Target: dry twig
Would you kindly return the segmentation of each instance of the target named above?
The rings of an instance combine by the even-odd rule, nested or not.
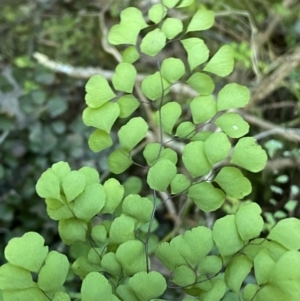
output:
[[[249,103],[244,110],[249,110],[255,106],[260,101],[264,99],[279,87],[281,83],[300,63],[300,47],[297,47],[292,54],[287,54],[283,55],[281,59],[282,63],[279,66],[274,72],[267,76],[255,86],[252,90],[252,94],[251,99]]]
[[[240,110],[239,113],[246,121],[252,124],[257,126],[262,129],[265,129],[266,131],[259,134],[255,137],[257,140],[268,137],[268,136],[273,135],[279,135],[285,139],[289,141],[296,142],[300,142],[300,129],[286,128],[285,128],[278,126],[271,122],[264,120]]]

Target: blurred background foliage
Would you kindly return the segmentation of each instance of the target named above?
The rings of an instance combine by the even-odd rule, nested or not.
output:
[[[27,231],[37,231],[45,237],[46,243],[56,247],[58,243],[56,224],[47,217],[44,202],[35,194],[35,184],[41,173],[57,161],[66,160],[74,170],[85,165],[94,167],[102,173],[106,171],[105,154],[93,154],[86,143],[91,130],[82,125],[81,116],[84,106],[84,87],[86,80],[55,72],[37,63],[33,56],[34,52],[40,52],[53,60],[63,62],[71,66],[98,67],[112,71],[117,63],[112,56],[104,51],[101,43],[102,31],[99,25],[99,14],[108,3],[104,0],[93,1],[67,0],[29,0],[25,2],[14,0],[1,0],[0,5],[0,216],[0,264],[2,263],[4,246],[11,237],[20,235]],[[285,64],[289,64],[286,55],[298,53],[298,62],[273,89],[270,93],[244,112],[255,119],[251,124],[251,133],[268,152],[269,162],[263,173],[248,175],[253,184],[253,193],[247,198],[261,204],[268,229],[279,219],[288,216],[300,217],[299,195],[300,175],[299,125],[300,75],[300,3],[296,1],[271,0],[267,1],[249,0],[198,0],[181,14],[186,17],[200,7],[211,9],[217,13],[215,26],[205,33],[204,40],[213,51],[223,44],[230,44],[234,50],[236,69],[227,80],[244,84],[255,91],[262,81]],[[189,227],[235,211],[239,204],[238,200],[228,200],[222,209],[212,215],[204,215],[191,204],[181,213],[181,227]],[[146,15],[150,4],[158,1],[131,0],[121,1],[116,0],[111,2],[105,14],[107,28],[117,22],[121,10],[129,6],[139,7]],[[173,228],[172,219],[165,208],[156,213],[160,224],[158,237],[167,237]],[[275,126],[293,130],[293,136],[287,137],[273,130]],[[146,62],[138,66],[141,73],[150,72],[152,66]],[[140,176],[140,170],[130,169],[130,175]],[[140,182],[135,178],[127,185],[140,186]],[[176,50],[166,48],[166,55]],[[175,207],[183,206],[183,201],[179,201]],[[125,181],[128,173],[120,180]],[[273,84],[267,81],[266,85]]]

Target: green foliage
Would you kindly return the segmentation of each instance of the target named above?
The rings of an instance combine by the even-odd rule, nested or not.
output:
[[[62,286],[66,280],[69,269],[69,262],[66,256],[55,251],[48,252],[48,247],[44,247],[44,239],[38,234],[34,232],[28,232],[20,238],[13,238],[9,243],[5,249],[5,258],[9,262],[0,267],[0,277],[3,300],[18,300],[20,297],[23,300],[47,300],[70,300],[67,294],[62,291]],[[31,273],[37,274],[37,283],[32,280]]]
[[[148,17],[151,22],[148,26],[140,9],[129,7],[122,11],[120,23],[113,26],[108,35],[109,42],[114,45],[125,45],[122,62],[116,66],[111,86],[103,76],[95,75],[86,84],[86,108],[83,112],[83,123],[96,129],[89,137],[89,145],[94,152],[100,152],[115,144],[116,148],[110,151],[107,160],[109,172],[122,175],[131,165],[141,166],[144,182],[129,177],[124,184],[113,178],[103,180],[96,169],[88,166],[72,171],[70,165],[62,161],[54,164],[41,175],[36,185],[36,193],[45,200],[48,216],[58,222],[58,232],[63,243],[69,247],[73,262],[57,251],[49,251],[40,235],[34,232],[28,232],[21,237],[10,240],[4,252],[7,262],[0,267],[0,290],[4,301],[23,300],[72,300],[64,288],[69,271],[82,280],[78,300],[144,301],[163,300],[167,285],[165,277],[157,271],[150,271],[151,256],[156,256],[170,272],[170,280],[186,294],[184,300],[242,300],[246,301],[279,300],[296,300],[299,295],[300,268],[299,241],[300,221],[293,218],[284,219],[272,229],[266,238],[259,238],[264,226],[260,208],[256,203],[242,202],[236,212],[217,219],[212,228],[197,226],[167,241],[159,242],[154,233],[156,226],[155,213],[160,203],[157,194],[163,196],[163,203],[179,195],[186,202],[190,201],[202,211],[211,212],[221,208],[226,199],[242,199],[251,192],[252,186],[240,168],[253,172],[260,172],[266,164],[267,155],[252,137],[242,137],[250,130],[248,125],[238,114],[226,111],[243,107],[249,102],[250,94],[246,87],[233,83],[225,85],[215,97],[215,85],[208,72],[224,78],[233,71],[233,56],[229,45],[223,46],[209,60],[209,50],[204,40],[193,36],[194,32],[207,30],[214,25],[214,13],[210,10],[198,9],[184,27],[179,19],[169,17],[169,9],[190,6],[194,1],[165,0],[149,8]],[[140,85],[136,81],[137,70],[133,64],[139,60],[140,55],[154,57],[159,61],[159,55],[167,43],[176,43],[188,53],[185,60],[172,57],[164,59],[153,73],[146,76]],[[182,104],[166,96],[178,82],[189,86],[198,93],[189,104],[191,115],[184,113]],[[137,116],[140,101],[145,101],[150,113]],[[113,128],[119,119],[127,118],[115,136]],[[253,269],[255,283],[243,284]],[[137,96],[136,90],[143,94],[143,99]],[[201,132],[201,128],[208,125],[212,126]],[[142,150],[143,158],[136,155]],[[172,144],[174,139],[181,147]],[[178,41],[174,38],[181,33]]]

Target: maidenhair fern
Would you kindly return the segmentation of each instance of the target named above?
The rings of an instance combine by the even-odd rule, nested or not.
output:
[[[249,125],[234,109],[245,107],[250,99],[248,88],[235,83],[226,84],[216,93],[215,78],[228,76],[233,70],[234,63],[231,49],[227,44],[211,55],[201,33],[214,25],[214,15],[212,11],[200,9],[186,22],[171,16],[169,11],[190,6],[194,0],[163,0],[148,10],[148,24],[141,11],[133,7],[126,8],[120,15],[120,23],[113,26],[107,36],[111,45],[121,45],[122,61],[116,66],[111,85],[102,75],[92,76],[86,85],[86,108],[83,113],[83,124],[95,128],[88,141],[91,151],[100,152],[114,145],[108,158],[108,169],[113,174],[122,174],[134,164],[142,169],[144,180],[131,177],[123,184],[113,177],[104,181],[95,169],[87,167],[72,171],[67,162],[58,162],[42,174],[36,185],[37,194],[45,200],[49,217],[57,221],[60,238],[69,247],[74,260],[70,263],[72,272],[82,280],[81,291],[76,300],[89,301],[137,301],[160,300],[167,288],[167,281],[159,271],[152,271],[149,255],[154,254],[170,272],[169,286],[182,289],[184,301],[198,300],[213,301],[235,301],[298,300],[300,293],[300,221],[294,218],[283,219],[274,227],[266,238],[259,238],[264,225],[260,208],[256,203],[246,202],[233,214],[217,219],[212,229],[202,226],[195,227],[161,244],[153,231],[159,226],[153,215],[161,203],[157,194],[166,197],[162,201],[179,196],[186,200],[190,199],[202,211],[211,212],[221,208],[226,198],[241,199],[250,194],[252,186],[241,170],[260,172],[265,166],[267,155],[252,137],[243,137],[249,132]],[[56,251],[50,251],[39,234],[30,232],[10,241],[5,250],[6,264],[0,267],[0,286],[3,301],[33,301],[66,301],[72,299],[63,287],[69,270],[69,259]],[[141,61],[144,56],[156,59],[156,68],[139,83],[135,63]],[[180,84],[194,92],[195,96],[191,101],[174,101],[171,95],[172,87]],[[181,57],[160,58],[165,46],[176,43],[182,48]],[[119,118],[124,119],[115,136],[112,130]],[[254,275],[255,281],[244,281],[249,274]],[[147,114],[141,109],[146,107]]]

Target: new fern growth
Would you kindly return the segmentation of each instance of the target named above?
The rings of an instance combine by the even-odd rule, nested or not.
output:
[[[156,209],[169,199],[179,197],[191,200],[202,211],[211,212],[221,208],[226,198],[242,199],[251,192],[251,184],[241,171],[259,172],[264,168],[267,158],[266,153],[252,137],[243,137],[249,132],[249,125],[234,109],[245,107],[251,97],[248,88],[235,83],[228,83],[215,93],[215,79],[231,74],[234,64],[230,46],[222,46],[212,57],[201,33],[214,25],[214,12],[200,9],[187,22],[170,16],[168,12],[190,6],[194,0],[162,0],[162,3],[153,5],[148,12],[148,24],[140,10],[131,6],[122,12],[120,23],[111,28],[107,39],[113,45],[122,45],[122,61],[117,65],[111,84],[101,75],[95,75],[86,84],[86,108],[83,113],[83,123],[95,129],[88,141],[91,151],[98,152],[115,145],[108,158],[108,169],[113,174],[123,174],[134,164],[145,176],[143,190],[130,188],[113,177],[104,181],[95,169],[87,167],[72,171],[67,162],[58,162],[42,174],[36,185],[37,194],[45,199],[49,218],[58,221],[58,229],[62,242],[69,246],[74,260],[56,251],[50,251],[39,234],[32,232],[11,240],[4,251],[7,263],[0,267],[0,286],[3,301],[69,301],[74,297],[63,289],[70,268],[82,281],[81,290],[75,299],[83,301],[137,301],[162,300],[168,284],[164,276],[151,268],[150,257],[155,255],[170,272],[168,286],[182,289],[183,300],[228,301],[241,300],[245,301],[298,300],[300,293],[300,221],[294,218],[283,219],[271,230],[267,238],[259,238],[264,225],[259,205],[246,201],[236,213],[216,220],[211,230],[201,225],[160,244],[154,232],[158,225],[154,216]],[[157,68],[139,83],[135,64],[144,57],[155,58]],[[175,85],[181,85],[195,94],[193,100],[173,101],[172,90]],[[181,56],[161,59],[164,47],[177,43],[182,49]],[[124,123],[117,132],[117,140],[112,134],[112,127],[122,118]],[[255,282],[243,284],[250,272],[255,278]],[[135,160],[139,156],[139,165]],[[36,281],[31,277],[36,274]]]

